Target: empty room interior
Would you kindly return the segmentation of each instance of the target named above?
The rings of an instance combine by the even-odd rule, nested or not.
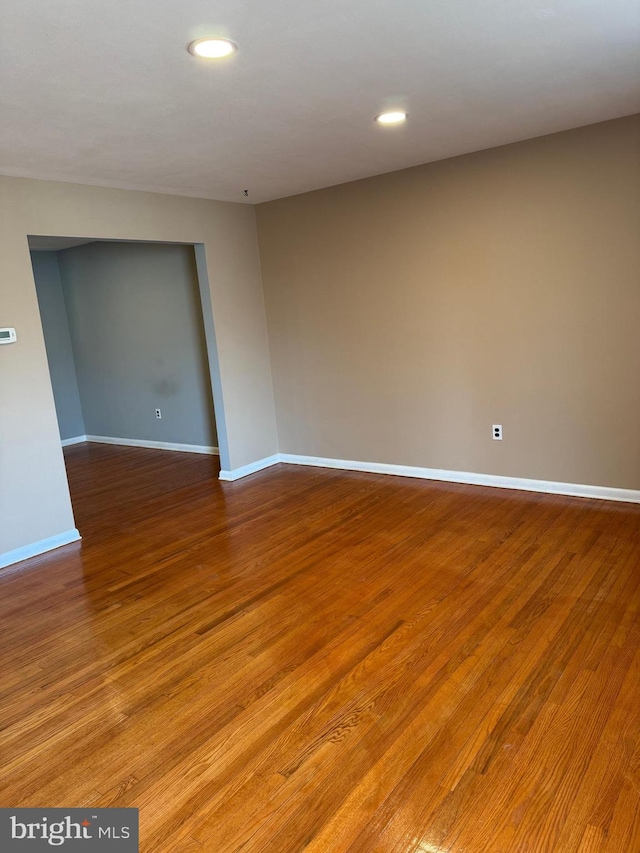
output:
[[[30,237],[29,246],[62,447],[88,442],[152,447],[212,454],[218,453],[215,419],[195,255],[193,246],[72,240]]]
[[[640,5],[625,1],[375,0],[365,3],[299,0],[110,4],[89,0],[5,0],[0,18],[0,760],[0,851],[64,849],[162,853],[640,853]]]

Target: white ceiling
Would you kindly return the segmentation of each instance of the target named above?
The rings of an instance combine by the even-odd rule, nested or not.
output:
[[[245,187],[254,203],[640,111],[640,2],[634,0],[262,0],[3,0],[0,9],[0,173],[242,201]],[[209,62],[192,57],[185,48],[192,39],[212,34],[228,36],[239,43],[239,53],[227,61]],[[373,123],[374,115],[391,106],[406,108],[410,119],[404,127],[382,128]]]

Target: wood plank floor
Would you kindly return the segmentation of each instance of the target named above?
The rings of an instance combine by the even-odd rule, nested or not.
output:
[[[0,804],[15,806],[138,806],[143,853],[372,853],[507,853],[638,853],[640,849],[640,507],[354,473],[280,466],[235,483],[218,483],[216,458],[96,445],[79,445],[66,451],[76,519],[85,540],[0,574],[2,770]]]

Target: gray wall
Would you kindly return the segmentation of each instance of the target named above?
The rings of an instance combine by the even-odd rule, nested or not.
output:
[[[85,434],[85,429],[66,310],[61,281],[57,253],[53,251],[39,251],[31,254],[38,300],[44,335],[61,439],[67,439]]]
[[[193,248],[189,246],[154,244],[95,242],[58,253],[86,430],[88,435],[170,442],[194,445],[217,446],[212,396]],[[161,408],[162,418],[156,419],[155,408]]]

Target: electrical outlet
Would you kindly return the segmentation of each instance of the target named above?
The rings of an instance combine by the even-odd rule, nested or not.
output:
[[[155,410],[156,417],[157,419],[161,419],[162,418],[161,411],[159,408]]]
[[[502,425],[493,424],[492,429],[492,435],[494,440],[503,440],[503,430]]]

